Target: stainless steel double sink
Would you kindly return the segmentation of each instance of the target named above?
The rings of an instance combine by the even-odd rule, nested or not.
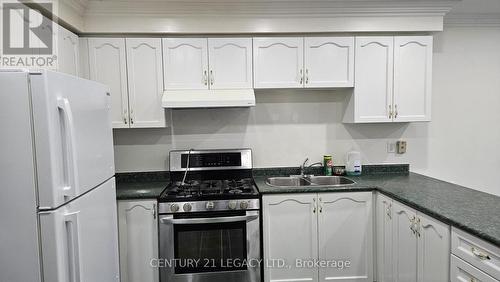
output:
[[[273,177],[267,178],[266,183],[267,185],[275,187],[290,187],[313,186],[346,186],[355,184],[355,182],[348,178],[340,176],[290,176],[288,177]]]

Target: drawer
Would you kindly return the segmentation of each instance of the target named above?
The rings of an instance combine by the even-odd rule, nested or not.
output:
[[[465,232],[456,228],[452,228],[452,240],[451,244],[452,254],[453,254],[493,277],[500,280],[500,248],[495,246]]]
[[[500,282],[464,261],[454,255],[451,255],[451,265],[450,274],[451,282]]]

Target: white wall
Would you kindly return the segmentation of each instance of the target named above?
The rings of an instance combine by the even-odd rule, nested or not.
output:
[[[435,41],[433,69],[434,73],[432,121],[429,125],[429,135],[426,169],[412,168],[412,170],[445,180],[494,194],[500,195],[500,130],[500,27],[482,28],[447,28],[445,32],[435,37]]]
[[[342,124],[341,119],[344,108],[344,101],[350,90],[323,91],[303,90],[261,90],[256,92],[257,106],[251,109],[223,109],[177,110],[172,113],[173,127],[166,129],[132,129],[114,130],[116,167],[118,172],[164,170],[169,166],[166,162],[169,150],[192,148],[230,148],[249,147],[253,149],[255,167],[298,166],[307,155],[312,161],[320,161],[324,154],[332,154],[336,164],[343,164],[345,152],[353,148],[363,151],[365,164],[376,163],[410,163],[411,170],[487,192],[500,195],[500,155],[496,145],[500,144],[500,38],[500,28],[469,29],[465,28],[450,28],[435,37],[433,98],[432,123],[392,124]],[[387,142],[393,142],[400,138],[408,140],[408,152],[402,156],[387,152]]]

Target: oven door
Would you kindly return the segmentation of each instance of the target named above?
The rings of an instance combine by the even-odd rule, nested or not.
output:
[[[161,262],[160,267],[160,281],[165,282],[190,281],[194,282],[227,281],[260,282],[260,244],[259,211],[237,211],[235,212],[218,212],[164,215],[159,218],[159,250]]]

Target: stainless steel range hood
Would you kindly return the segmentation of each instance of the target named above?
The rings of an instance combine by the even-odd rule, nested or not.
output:
[[[162,99],[162,106],[165,108],[211,108],[234,107],[250,107],[255,106],[255,95],[253,89],[235,89],[231,90],[170,90],[164,91]]]

